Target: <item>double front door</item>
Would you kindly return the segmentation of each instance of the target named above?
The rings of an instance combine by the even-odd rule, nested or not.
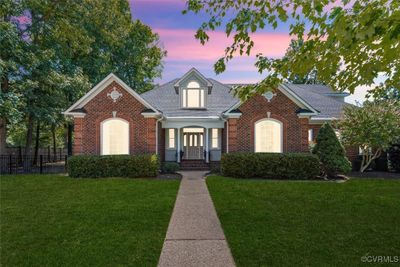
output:
[[[183,143],[184,153],[183,158],[186,159],[203,159],[204,157],[204,137],[202,131],[201,133],[189,132],[184,132],[183,135]]]

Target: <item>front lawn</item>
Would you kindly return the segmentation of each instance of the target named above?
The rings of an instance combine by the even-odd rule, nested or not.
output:
[[[179,184],[179,180],[133,179],[112,178],[108,179],[76,179],[54,175],[31,175],[27,176],[1,176],[1,266],[156,266],[160,254]]]
[[[382,256],[400,256],[400,180],[354,180],[344,183],[309,181],[289,181],[243,180],[214,176],[207,178],[207,184],[235,260],[238,266],[351,266],[366,265],[360,260],[363,255]]]

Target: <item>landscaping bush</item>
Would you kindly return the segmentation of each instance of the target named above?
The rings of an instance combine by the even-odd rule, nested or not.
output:
[[[67,165],[69,176],[74,177],[94,178],[101,177],[128,177],[132,178],[141,177],[152,177],[157,176],[159,168],[159,163],[157,155],[139,155],[135,156],[127,155],[92,156],[90,155],[76,155],[78,156],[73,156],[68,159],[68,165]]]
[[[312,179],[319,175],[320,171],[320,164],[317,156],[307,153],[231,153],[227,154],[223,154],[221,160],[221,171],[224,176],[243,178],[262,178],[285,179]]]
[[[392,170],[397,171],[395,172],[400,172],[400,144],[396,145],[394,145],[389,149],[388,154],[389,163]]]
[[[165,173],[176,173],[180,168],[179,164],[175,162],[164,162],[162,165],[162,172]]]
[[[325,123],[321,128],[318,133],[316,140],[316,144],[313,149],[313,154],[316,154],[321,162],[324,173],[329,177],[335,177],[339,174],[344,174],[350,172],[352,167],[350,161],[347,159],[345,149],[339,141],[337,137],[335,132],[332,127],[329,123]]]

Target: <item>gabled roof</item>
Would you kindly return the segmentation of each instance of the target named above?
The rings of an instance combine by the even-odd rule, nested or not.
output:
[[[185,82],[188,78],[196,78],[198,79],[206,85],[208,89],[208,94],[210,94],[213,86],[214,85],[195,68],[191,68],[190,70],[179,79],[175,82],[174,87],[177,94],[178,92],[178,90],[181,85],[181,83]]]
[[[299,97],[303,99],[310,105],[315,109],[319,111],[319,113],[311,118],[340,118],[342,114],[344,106],[351,105],[337,98],[348,96],[347,93],[336,92],[332,90],[329,86],[324,85],[312,84],[286,84],[284,85],[292,91],[296,93]]]
[[[229,115],[236,116],[241,113],[237,110],[241,104],[241,101],[233,95],[232,89],[234,86],[247,85],[250,84],[223,84],[213,79],[206,78],[197,70],[193,68],[181,78],[175,79],[141,95],[144,99],[163,112],[163,115],[167,117],[205,117]],[[343,101],[347,93],[336,92],[326,85],[302,84],[282,84],[277,88],[290,99],[299,106],[297,114],[311,116],[311,118],[316,120],[325,119],[335,119],[341,116],[344,106],[349,105]],[[207,109],[181,109],[179,95],[175,93],[175,88],[188,77],[194,74],[206,80],[213,88],[211,93],[207,99]]]
[[[230,93],[231,87],[212,79],[206,79],[211,84],[213,88],[207,96],[207,109],[181,109],[180,97],[177,93],[176,95],[174,86],[179,79],[175,79],[167,83],[159,86],[141,95],[144,99],[161,111],[165,117],[202,117],[221,116],[226,109],[232,105],[238,102],[238,99],[236,98]]]
[[[157,114],[161,113],[125,83],[119,78],[115,74],[111,73],[88,92],[75,103],[64,112],[63,113],[64,115],[75,116],[84,115],[85,113],[83,108],[87,103],[108,86],[113,82],[117,83],[123,88],[131,95],[134,97],[148,109],[152,110],[152,111]]]

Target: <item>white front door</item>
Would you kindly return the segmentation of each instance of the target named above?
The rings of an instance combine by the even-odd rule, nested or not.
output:
[[[183,142],[184,142],[183,146],[184,150],[184,154],[183,158],[186,159],[203,159],[204,157],[204,137],[203,133],[185,132],[183,134]]]

